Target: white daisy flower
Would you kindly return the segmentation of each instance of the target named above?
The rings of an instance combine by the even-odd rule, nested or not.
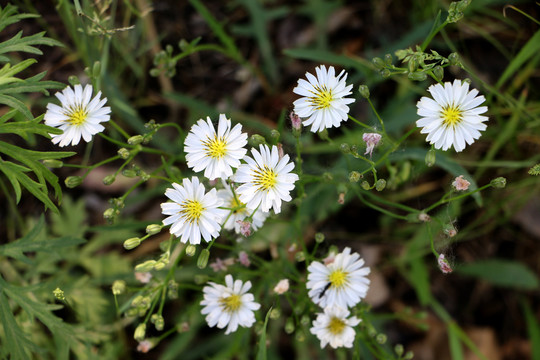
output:
[[[217,208],[222,205],[222,200],[218,198],[214,188],[206,194],[204,185],[200,183],[198,177],[192,177],[191,181],[184,177],[182,186],[174,182],[172,185],[174,189],[170,188],[166,190],[165,195],[174,202],[161,203],[162,213],[169,216],[162,221],[164,225],[172,225],[169,232],[180,238],[180,241],[184,243],[199,244],[201,241],[201,234],[205,241],[209,242],[213,238],[218,237],[222,222],[228,211]]]
[[[335,256],[334,261],[325,265],[319,262],[312,262],[308,268],[308,281],[306,285],[309,292],[308,294],[314,303],[324,308],[328,306],[339,306],[345,308],[352,307],[358,303],[366,296],[370,281],[366,276],[370,273],[370,267],[363,267],[364,261],[358,253],[352,253],[350,248],[346,247],[343,251]]]
[[[247,143],[247,134],[242,132],[242,124],[236,124],[231,130],[231,120],[226,118],[225,114],[220,113],[217,134],[209,116],[206,121],[201,119],[192,127],[185,140],[185,148],[187,165],[196,172],[204,171],[204,176],[211,180],[218,178],[226,179],[233,174],[232,168],[236,168],[240,165],[240,161],[245,155],[247,151],[244,147]]]
[[[359,324],[362,320],[355,317],[347,318],[350,314],[348,310],[337,306],[325,307],[323,314],[318,312],[316,320],[313,321],[313,326],[309,331],[316,336],[321,342],[321,348],[324,348],[328,343],[333,349],[341,347],[352,348],[356,333],[353,328]]]
[[[101,95],[101,91],[91,100],[93,89],[91,85],[86,85],[84,88],[78,84],[74,86],[74,89],[67,87],[62,92],[58,92],[54,95],[61,101],[61,106],[50,103],[47,106],[47,111],[44,116],[45,125],[58,128],[63,130],[63,134],[50,134],[53,143],[62,147],[68,145],[77,145],[82,137],[87,143],[91,140],[92,136],[104,130],[104,126],[99,123],[110,121],[111,108],[104,106],[107,101],[107,98],[100,99]]]
[[[469,84],[456,79],[453,84],[446,82],[443,86],[439,84],[431,85],[428,90],[434,98],[422,97],[417,104],[417,112],[422,118],[416,121],[417,126],[422,128],[421,133],[428,134],[426,140],[433,144],[436,149],[448,150],[452,145],[458,153],[465,148],[466,143],[470,145],[481,136],[480,131],[484,131],[488,126],[482,122],[488,121],[488,117],[479,115],[489,110],[486,106],[478,106],[485,101],[484,96],[477,96],[478,90],[474,89],[469,92]]]
[[[260,208],[263,212],[268,212],[272,207],[277,215],[281,210],[281,200],[288,201],[292,199],[289,193],[294,188],[294,184],[299,178],[297,174],[290,173],[294,167],[294,163],[289,162],[289,156],[285,155],[280,159],[277,146],[273,145],[271,151],[267,145],[259,145],[260,152],[253,148],[251,152],[254,158],[253,160],[250,156],[243,157],[247,164],[239,165],[233,181],[240,183],[244,183],[236,190],[240,201],[246,204],[247,208],[254,209]]]
[[[210,282],[210,285],[203,288],[204,298],[200,303],[203,307],[201,314],[206,315],[206,321],[210,327],[216,326],[222,330],[227,325],[226,335],[236,331],[239,326],[250,328],[255,321],[254,311],[260,309],[260,304],[254,302],[254,296],[247,292],[251,287],[250,280],[244,283],[240,280],[233,281],[233,277],[230,274],[225,277],[226,286]]]
[[[217,191],[217,195],[223,202],[222,207],[229,208],[237,208],[237,210],[231,211],[232,210],[227,210],[231,215],[227,214],[228,218],[224,224],[224,228],[228,230],[234,229],[237,234],[241,234],[241,222],[248,217],[255,211],[253,215],[250,227],[254,232],[263,225],[267,217],[270,215],[269,212],[263,212],[260,208],[255,210],[247,208],[245,204],[241,202],[233,192],[228,184],[224,184],[225,188]]]
[[[352,85],[346,85],[347,73],[343,70],[336,78],[334,67],[330,66],[327,72],[325,65],[320,65],[316,70],[317,78],[310,73],[306,73],[307,81],[303,79],[298,79],[298,84],[293,90],[293,92],[303,97],[294,102],[294,111],[298,116],[308,119],[303,122],[304,127],[311,125],[311,132],[320,132],[326,128],[339,127],[341,122],[348,119],[349,108],[347,104],[353,103],[356,99],[344,97],[351,94]]]

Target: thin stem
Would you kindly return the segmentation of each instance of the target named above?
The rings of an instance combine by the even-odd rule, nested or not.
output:
[[[110,124],[121,134],[127,139],[131,138],[130,137],[129,134],[128,134],[118,125],[113,120],[109,120],[109,124]]]
[[[437,207],[443,204],[460,199],[467,197],[477,192],[479,192],[487,188],[492,186],[491,184],[487,184],[473,191],[457,196],[450,198],[445,199],[443,195],[442,199],[423,210],[423,212],[427,213]]]
[[[367,100],[376,116],[379,121],[379,122],[381,125],[382,132],[386,135],[387,135],[386,132],[383,120],[382,119],[379,115],[370,98],[367,98]]]

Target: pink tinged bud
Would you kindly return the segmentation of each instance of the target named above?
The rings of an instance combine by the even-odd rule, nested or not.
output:
[[[373,150],[378,144],[382,136],[380,134],[374,133],[364,133],[363,136],[363,140],[366,144],[366,153],[365,151],[364,155],[370,154],[369,155],[371,159],[372,155]]]
[[[337,253],[331,252],[327,257],[323,259],[323,261],[324,265],[328,265],[334,262],[336,254]]]
[[[215,262],[210,263],[209,265],[213,270],[214,272],[225,271],[227,270],[227,266],[225,262],[219,258],[216,258]]]
[[[461,176],[456,177],[454,181],[452,182],[452,186],[458,191],[463,191],[468,190],[470,183],[470,182],[464,179],[462,174]]]
[[[245,251],[241,251],[239,254],[238,259],[241,264],[246,267],[249,267],[250,265],[250,261],[248,255]]]
[[[152,278],[152,274],[149,272],[135,272],[135,279],[144,284],[148,283],[151,279]]]
[[[292,112],[290,114],[291,124],[293,129],[297,131],[300,131],[302,126],[302,123],[300,118],[296,113]]]
[[[137,347],[137,351],[144,353],[146,353],[150,350],[152,349],[153,345],[149,340],[144,340],[140,342]]]
[[[453,270],[450,265],[448,261],[445,258],[444,254],[440,254],[438,259],[438,263],[441,270],[444,274],[447,274],[452,272]]]
[[[345,200],[345,193],[340,193],[338,197],[338,203],[340,204],[344,204]]]
[[[284,155],[283,147],[284,146],[280,143],[277,144],[278,152],[279,159],[282,159]]]
[[[289,280],[287,279],[283,279],[278,282],[278,284],[274,287],[273,291],[277,294],[280,295],[288,291],[289,287]]]
[[[247,237],[250,236],[251,232],[251,224],[249,221],[245,221],[239,220],[237,221],[236,221],[240,226],[240,232],[242,235]]]
[[[418,215],[418,219],[422,222],[429,222],[431,221],[431,217],[427,214],[425,213],[421,213]]]

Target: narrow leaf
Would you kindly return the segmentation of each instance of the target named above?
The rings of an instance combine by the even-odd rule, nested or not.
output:
[[[494,259],[490,260],[484,260],[462,265],[456,269],[458,273],[479,278],[497,286],[531,290],[539,287],[539,281],[536,275],[527,267],[521,263],[514,261],[499,259]]]

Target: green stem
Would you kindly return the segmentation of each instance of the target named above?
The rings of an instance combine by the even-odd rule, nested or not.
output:
[[[130,137],[128,133],[126,132],[118,125],[113,120],[109,120],[109,122],[108,123],[112,125],[115,129],[127,139],[131,138]]]
[[[487,188],[492,186],[491,184],[487,184],[473,191],[457,196],[450,198],[445,199],[446,194],[442,199],[428,207],[423,210],[423,212],[427,213],[437,207],[443,204],[470,196],[475,193],[483,190]]]
[[[382,132],[387,136],[383,120],[382,119],[379,115],[370,98],[367,98],[367,100],[376,116],[379,121],[379,122],[381,125]]]

